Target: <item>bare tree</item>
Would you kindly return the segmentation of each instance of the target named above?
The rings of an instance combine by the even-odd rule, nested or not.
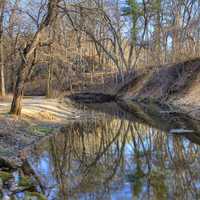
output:
[[[21,113],[22,107],[21,103],[23,95],[25,80],[28,75],[31,57],[36,49],[40,43],[44,38],[44,34],[47,29],[56,19],[58,15],[58,5],[60,1],[61,0],[49,0],[48,3],[48,9],[46,17],[42,21],[39,25],[37,30],[33,37],[31,42],[28,44],[26,44],[25,48],[21,49],[20,51],[21,59],[21,63],[17,73],[17,79],[13,99],[10,112],[12,114],[20,115]]]

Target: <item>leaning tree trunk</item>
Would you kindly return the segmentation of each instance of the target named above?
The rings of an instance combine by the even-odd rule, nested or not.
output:
[[[45,31],[48,26],[52,25],[52,23],[56,20],[58,13],[58,5],[60,1],[61,0],[49,0],[48,3],[48,9],[47,14],[45,18],[41,23],[37,31],[34,36],[34,37],[30,44],[27,45],[21,52],[21,64],[18,70],[17,79],[15,87],[13,99],[10,112],[11,114],[20,115],[21,113],[22,107],[21,103],[23,95],[25,81],[29,74],[31,59],[31,58],[37,47],[39,43],[41,43],[42,38]]]
[[[14,92],[12,103],[11,107],[10,114],[19,115],[21,114],[22,107],[21,103],[23,95],[24,88],[25,82],[27,78],[31,72],[30,63],[30,58],[35,51],[36,48],[42,33],[42,29],[41,32],[39,30],[36,34],[31,45],[27,45],[27,46],[24,50],[23,48],[23,52],[19,52],[21,53],[21,64],[19,68],[18,69],[16,82]]]
[[[24,89],[24,85],[26,78],[25,71],[26,73],[26,64],[23,60],[23,64],[22,62],[21,67],[18,72],[17,77],[16,85],[15,89],[12,103],[10,113],[13,114],[17,115],[21,115],[22,105],[21,106],[23,94]]]

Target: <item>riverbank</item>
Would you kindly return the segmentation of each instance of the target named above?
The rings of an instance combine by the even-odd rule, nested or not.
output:
[[[125,129],[128,131],[128,127],[124,129],[124,125],[128,125],[129,128],[132,122],[139,127],[143,127],[143,123],[150,128],[152,132],[155,128],[156,132],[160,129],[159,135],[166,133],[166,136],[173,135],[186,138],[194,144],[200,144],[199,133],[199,122],[180,112],[174,112],[174,107],[154,101],[149,101],[149,99],[138,99],[138,101],[124,101],[89,104],[78,106],[66,98],[62,100],[54,99],[48,99],[36,97],[32,97],[23,99],[23,108],[21,117],[15,117],[8,114],[11,101],[7,100],[0,103],[0,173],[0,180],[3,184],[0,188],[0,196],[10,196],[22,193],[28,197],[37,197],[37,199],[48,199],[44,196],[46,189],[41,181],[41,177],[38,177],[36,172],[27,160],[28,158],[32,158],[33,151],[36,153],[36,162],[38,162],[38,156],[41,156],[41,152],[37,153],[34,151],[45,149],[45,143],[53,140],[59,142],[55,147],[59,149],[57,152],[67,151],[62,155],[69,155],[72,145],[77,143],[76,154],[78,149],[85,152],[84,148],[89,149],[87,144],[83,149],[78,147],[87,140],[73,140],[73,143],[71,139],[64,141],[69,136],[79,136],[79,130],[86,137],[90,137],[94,136],[94,127],[98,128],[96,133],[99,133],[99,130],[105,130],[109,131],[107,135],[111,136],[113,132],[113,124],[121,130],[116,133],[124,133]],[[106,128],[101,129],[100,125],[104,120],[107,124]],[[112,126],[109,126],[112,116],[114,120]],[[138,134],[137,130],[131,129],[133,134]],[[61,144],[70,145],[60,149]],[[63,138],[59,139],[58,134],[64,134]],[[120,126],[115,123],[120,118]],[[96,96],[87,96],[92,100]],[[104,137],[96,137],[95,142],[99,139]],[[59,162],[65,157],[57,159]],[[52,142],[49,144],[54,145],[56,143]],[[47,145],[47,150],[49,149],[49,145]],[[59,155],[54,152],[53,155]],[[92,156],[97,154],[91,153]],[[85,121],[80,124],[83,119]],[[50,148],[53,152],[54,148]],[[9,188],[7,186],[9,182]],[[40,188],[38,191],[38,185]]]
[[[96,92],[84,92],[76,93],[68,97],[76,101],[84,103],[101,103],[113,101],[130,100],[141,102],[145,101],[150,102],[152,101],[172,105],[179,111],[189,115],[193,118],[200,120],[200,58],[196,58],[190,60],[155,67],[157,66],[146,67],[145,69],[136,71],[126,78],[123,83],[121,83],[113,88],[113,92],[106,91],[102,94],[97,88]]]
[[[1,101],[0,102],[0,161],[0,166],[5,160],[14,167],[21,165],[21,160],[26,157],[26,153],[25,149],[41,140],[44,137],[58,131],[61,127],[74,120],[79,120],[83,119],[87,112],[83,112],[73,105],[71,102],[63,101],[56,99],[47,99],[43,97],[32,97],[30,98],[24,98],[22,104],[22,116],[20,117],[13,116],[8,114],[10,108],[11,102],[11,98],[7,98]]]
[[[1,171],[0,177],[3,181],[3,186],[0,190],[4,197],[8,196],[12,197],[25,195],[23,199],[64,199],[67,190],[67,197],[72,198],[83,195],[88,196],[88,192],[99,192],[102,187],[101,184],[109,183],[110,186],[123,183],[132,186],[133,182],[139,178],[138,174],[141,174],[141,181],[151,179],[160,187],[161,183],[155,180],[155,174],[158,174],[158,180],[163,180],[163,174],[165,174],[164,180],[171,180],[171,177],[177,177],[173,174],[178,174],[177,178],[180,178],[180,173],[190,175],[187,170],[192,171],[191,177],[187,178],[194,181],[192,186],[198,182],[198,160],[199,156],[198,151],[200,142],[199,135],[199,123],[182,114],[164,112],[170,109],[167,105],[161,105],[157,103],[140,104],[130,101],[125,104],[122,101],[121,104],[115,102],[94,104],[87,104],[87,109],[90,113],[91,118],[82,122],[78,121],[69,124],[55,134],[44,138],[33,147],[24,165],[17,170],[11,171],[6,170]],[[141,161],[139,172],[134,169],[131,171],[133,165],[139,160]],[[166,187],[170,188],[164,191],[170,191],[178,187],[166,183]],[[179,192],[183,190],[187,192],[188,184],[186,188],[176,190]],[[166,167],[163,168],[163,158],[165,159]],[[124,171],[124,166],[129,166],[131,168]],[[125,164],[120,168],[121,159]],[[128,193],[123,190],[122,190],[123,195]],[[102,113],[101,118],[98,119],[100,113]],[[117,194],[115,188],[113,194]],[[183,152],[187,153],[183,157]],[[135,161],[130,159],[135,157]],[[104,194],[105,188],[101,193]],[[152,168],[147,166],[156,166]],[[153,169],[157,168],[158,172]],[[181,196],[177,192],[177,196]]]
[[[149,68],[148,70],[141,72],[135,74],[133,78],[121,87],[115,95],[96,93],[83,93],[75,94],[70,97],[68,96],[62,99],[47,99],[43,97],[29,97],[24,98],[22,104],[23,104],[22,115],[20,118],[8,115],[12,98],[8,98],[4,100],[0,100],[0,157],[15,158],[19,155],[23,157],[23,155],[19,152],[26,147],[38,141],[43,137],[53,132],[57,132],[57,129],[73,120],[82,119],[87,115],[87,112],[82,111],[73,104],[69,99],[70,98],[75,101],[87,103],[98,103],[123,100],[125,104],[128,99],[128,101],[145,102],[148,106],[152,102],[158,102],[164,104],[168,104],[173,106],[173,112],[183,113],[188,115],[194,119],[200,120],[200,58],[195,59],[179,63],[163,66],[156,68]]]
[[[151,68],[145,71],[139,73],[131,80],[124,86],[119,90],[120,92],[118,95],[123,99],[127,99],[140,100],[142,101],[146,99],[152,101],[150,100],[155,100],[164,103],[172,104],[178,109],[196,119],[200,119],[200,57],[195,59],[189,60],[178,63],[170,64],[162,66]]]

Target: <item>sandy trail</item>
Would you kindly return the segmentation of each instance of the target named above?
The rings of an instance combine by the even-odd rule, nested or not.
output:
[[[30,98],[24,98],[22,102],[22,116],[23,116],[39,120],[52,121],[57,122],[61,122],[66,120],[70,118],[78,118],[82,115],[81,111],[74,107],[73,105],[65,103],[66,102],[56,99],[47,99],[43,97],[32,97]],[[0,102],[0,114],[4,114],[8,113],[11,105],[11,101],[3,101],[5,102]]]

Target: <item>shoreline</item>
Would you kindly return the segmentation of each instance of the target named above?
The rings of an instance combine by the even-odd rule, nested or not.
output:
[[[8,114],[11,103],[9,100],[0,102],[0,168],[5,162],[14,168],[18,167],[22,164],[21,161],[26,157],[26,153],[25,149],[31,147],[42,139],[47,136],[52,135],[60,130],[64,126],[70,123],[75,120],[83,119],[87,112],[84,112],[79,109],[73,104],[69,102],[63,101],[56,99],[47,99],[43,97],[35,97],[31,98],[24,98],[23,103],[22,116],[18,117]]]
[[[0,167],[5,162],[14,168],[18,167],[22,164],[21,161],[26,158],[28,151],[26,151],[42,140],[44,138],[50,136],[59,132],[62,127],[76,120],[82,120],[87,116],[89,116],[87,110],[82,110],[76,107],[72,101],[71,103],[67,96],[64,100],[53,99],[49,99],[38,97],[34,97],[32,98],[25,98],[23,101],[23,112],[21,117],[17,117],[7,114],[10,105],[10,101],[4,102],[0,102]],[[180,104],[176,104],[176,101],[171,101],[170,104],[178,110],[168,111],[171,113],[176,111],[180,114],[182,113],[188,115],[191,119],[200,121],[200,108],[196,107],[190,107],[186,105],[182,106]],[[155,99],[149,98],[133,98],[129,97],[120,99],[126,104],[126,100],[139,102],[144,102],[149,108],[153,102],[157,104],[162,103]],[[93,98],[91,103],[95,103],[95,99]],[[93,94],[92,97],[95,97]]]

